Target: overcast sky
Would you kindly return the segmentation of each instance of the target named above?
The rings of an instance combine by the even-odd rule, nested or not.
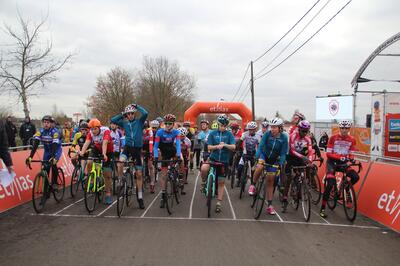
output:
[[[316,0],[206,1],[163,1],[111,1],[107,0],[85,1],[60,0],[54,1],[0,0],[0,18],[6,24],[17,27],[16,13],[18,8],[23,17],[37,23],[48,12],[49,16],[44,39],[51,35],[55,55],[61,56],[71,52],[78,52],[70,65],[58,74],[59,82],[48,84],[46,94],[39,98],[33,98],[30,102],[32,117],[39,117],[51,111],[54,104],[68,115],[83,110],[84,100],[94,92],[96,78],[117,65],[132,71],[141,67],[143,56],[164,56],[179,63],[181,69],[196,77],[196,100],[201,101],[231,101],[241,81],[247,65],[270,47],[314,4]],[[400,31],[400,0],[353,0],[348,7],[296,54],[274,71],[255,82],[256,115],[271,117],[277,109],[286,117],[290,117],[295,109],[300,109],[312,121],[315,117],[315,97],[340,92],[344,94],[352,94],[350,82],[357,70],[373,50],[389,37]],[[300,45],[345,4],[348,0],[321,0],[305,20],[272,51],[253,65],[255,75],[272,60],[325,4],[329,2],[312,23],[271,66],[279,62]],[[365,72],[364,77],[382,79],[400,79],[400,57],[382,57],[375,60]],[[22,104],[17,105],[6,95],[0,95],[0,104],[9,108],[16,116],[22,116]],[[363,122],[370,107],[370,99],[366,96],[359,96],[357,115]],[[400,91],[399,84],[384,82],[361,84],[360,89],[393,89]],[[0,35],[0,50],[7,40],[2,31]],[[393,45],[390,51],[400,53],[400,43]],[[251,100],[249,95],[243,100],[250,107]]]

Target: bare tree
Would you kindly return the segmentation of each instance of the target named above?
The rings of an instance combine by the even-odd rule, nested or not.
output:
[[[25,116],[29,116],[28,102],[31,96],[36,96],[40,93],[40,89],[45,88],[46,83],[56,80],[56,72],[63,68],[67,62],[69,62],[73,55],[71,53],[62,58],[57,58],[52,55],[52,40],[47,40],[44,45],[40,37],[47,18],[42,19],[38,25],[32,25],[28,20],[24,20],[18,12],[19,30],[15,30],[9,25],[5,24],[4,30],[11,40],[11,44],[4,46],[8,49],[1,51],[0,62],[0,92],[8,92],[12,95],[16,95],[23,105],[23,109]]]
[[[144,57],[143,64],[143,68],[139,71],[135,80],[135,87],[138,91],[137,101],[149,111],[150,118],[154,118],[158,116],[162,116],[168,113],[172,113],[176,115],[179,120],[183,119],[184,111],[192,105],[194,96],[195,83],[194,78],[181,71],[177,63],[171,63],[167,58],[163,57],[152,58],[148,57]]]
[[[117,67],[113,69],[104,77],[102,76],[98,77],[95,92],[95,94],[90,97],[87,104],[93,116],[104,122],[109,121],[112,116],[122,112],[127,105],[135,101],[133,81],[131,74],[127,71]]]

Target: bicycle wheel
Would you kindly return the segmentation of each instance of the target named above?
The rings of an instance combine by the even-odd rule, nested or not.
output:
[[[310,219],[311,209],[311,197],[307,183],[302,183],[301,185],[300,183],[301,193],[301,202],[303,214],[305,220],[307,223]]]
[[[61,168],[57,168],[57,172],[56,185],[53,184],[53,193],[54,197],[57,202],[61,202],[64,196],[65,190],[65,177],[62,169]]]
[[[95,175],[92,173],[90,173],[88,178],[86,179],[84,193],[84,198],[85,206],[88,212],[90,213],[94,211],[95,210],[97,194],[96,191],[96,184]]]
[[[174,200],[174,189],[173,183],[170,177],[168,176],[166,181],[166,185],[165,202],[166,208],[169,215],[173,214],[172,213],[172,211]]]
[[[121,217],[126,203],[127,206],[128,205],[126,201],[127,197],[128,190],[127,188],[127,184],[126,180],[120,180],[120,183],[118,187],[117,185],[117,213],[119,217]]]
[[[298,210],[299,204],[300,189],[299,184],[296,180],[297,176],[294,176],[290,185],[289,192],[289,202],[292,207],[294,210]]]
[[[133,192],[134,186],[134,181],[133,174],[130,172],[126,172],[128,173],[125,173],[126,189],[125,199],[126,205],[127,206],[129,207],[133,201],[131,200],[133,195],[136,194]]]
[[[247,163],[246,161],[245,164],[243,168],[241,177],[240,182],[240,191],[239,198],[241,199],[245,189],[247,178],[247,172],[248,168]]]
[[[75,166],[73,173],[72,171],[71,180],[71,184],[69,188],[70,188],[71,197],[74,198],[75,198],[75,196],[78,191],[81,180],[80,181],[81,169],[80,165],[76,165],[78,166]]]
[[[349,182],[347,182],[346,187],[342,185],[343,205],[345,213],[346,216],[349,221],[352,222],[356,219],[357,211],[357,202],[353,185]]]
[[[213,179],[211,174],[208,175],[207,186],[207,214],[209,219],[211,215],[211,211],[212,205],[211,207],[213,192]]]
[[[230,174],[229,172],[230,177],[231,187],[233,189],[235,185],[236,171],[236,170],[234,166],[231,166],[230,169]]]
[[[315,174],[311,174],[311,176],[307,179],[308,181],[311,197],[312,203],[317,206],[320,201],[322,196],[321,191],[321,182],[317,173],[313,173]]]
[[[96,194],[97,200],[100,204],[101,203],[104,201],[105,197],[105,183],[104,176],[101,176],[97,178],[97,183],[96,185],[97,189]]]
[[[336,186],[335,186],[330,193],[327,203],[328,206],[330,210],[334,210],[337,204],[338,196],[339,198],[338,193],[338,191]]]
[[[49,191],[47,178],[41,174],[43,172],[39,172],[36,176],[34,180],[32,191],[32,201],[34,209],[37,213],[41,213],[44,208],[48,195]]]
[[[259,218],[261,214],[265,203],[266,197],[265,182],[264,178],[261,177],[258,182],[256,186],[256,192],[254,197],[255,199],[253,205],[254,206],[253,213],[255,219],[259,219]]]

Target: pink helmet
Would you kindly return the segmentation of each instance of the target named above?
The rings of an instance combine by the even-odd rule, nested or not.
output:
[[[311,124],[306,120],[301,120],[303,121],[300,121],[298,125],[299,129],[304,130],[309,130],[311,128]]]

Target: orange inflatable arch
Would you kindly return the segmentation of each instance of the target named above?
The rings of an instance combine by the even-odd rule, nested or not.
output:
[[[252,120],[252,113],[250,109],[244,104],[240,102],[196,102],[188,109],[187,109],[184,115],[184,121],[190,121],[192,127],[196,122],[198,115],[202,113],[232,113],[240,115],[242,119],[242,128],[244,128],[247,123]]]

